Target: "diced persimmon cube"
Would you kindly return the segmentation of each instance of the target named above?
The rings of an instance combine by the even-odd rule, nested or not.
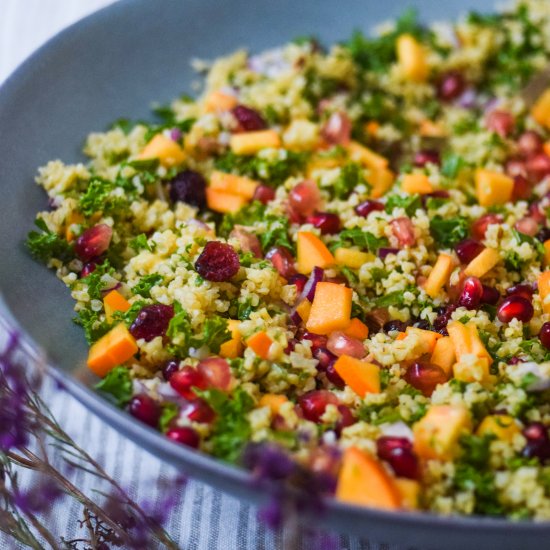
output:
[[[344,452],[341,469],[338,478],[336,493],[336,499],[351,504],[381,509],[399,509],[401,504],[401,495],[394,481],[377,460],[371,456],[355,447],[348,447]]]
[[[434,188],[427,175],[423,174],[405,174],[402,179],[401,188],[404,192],[411,194],[429,194],[433,192]]]
[[[511,199],[514,185],[514,180],[510,177],[503,173],[485,169],[476,169],[475,176],[476,194],[480,205],[486,207],[505,204]]]
[[[354,269],[359,269],[363,264],[373,260],[376,258],[373,254],[350,248],[344,248],[343,247],[336,249],[334,256],[336,264]]]
[[[391,187],[395,180],[395,174],[387,168],[379,168],[369,167],[369,173],[365,180],[372,186],[369,196],[375,199],[382,197]]]
[[[218,171],[214,171],[211,175],[210,180],[210,188],[226,193],[230,193],[241,196],[248,200],[252,199],[259,183],[256,181],[246,177],[222,172]]]
[[[449,336],[443,337],[437,340],[431,357],[430,362],[442,368],[446,375],[449,376],[452,374],[452,368],[456,360],[456,356],[454,346],[451,339]]]
[[[246,132],[232,135],[230,139],[230,147],[232,152],[239,155],[252,155],[263,149],[270,148],[279,148],[281,145],[281,141],[278,133],[274,130],[259,130],[261,131]]]
[[[410,34],[403,34],[398,37],[396,44],[397,58],[399,67],[404,77],[408,80],[416,82],[422,82],[427,79],[429,72],[426,56],[426,49],[419,43],[415,37]]]
[[[360,397],[364,398],[367,393],[380,393],[380,367],[372,363],[366,362],[350,356],[341,355],[334,364],[334,368],[347,385]]]
[[[504,414],[493,414],[485,417],[476,430],[476,435],[481,436],[492,434],[500,440],[508,443],[512,442],[516,435],[521,433],[521,429],[515,419],[511,416]]]
[[[185,153],[179,144],[161,133],[157,133],[146,145],[138,156],[139,160],[153,159],[157,158],[159,160],[160,164],[166,167],[171,167],[179,165],[184,161],[186,157]]]
[[[453,259],[449,254],[440,253],[437,260],[428,277],[424,286],[424,290],[431,298],[435,298],[441,290],[448,282],[454,265]]]
[[[223,213],[235,213],[247,204],[247,200],[243,196],[220,191],[207,186],[206,191],[207,207],[216,212]]]
[[[256,355],[263,359],[269,359],[269,354],[270,348],[274,341],[269,337],[265,331],[260,331],[250,336],[246,341],[246,345],[253,350]]]
[[[546,240],[543,244],[544,248],[544,261],[546,266],[550,266],[550,239]]]
[[[106,318],[107,322],[111,322],[113,314],[117,311],[126,312],[131,306],[129,302],[116,290],[112,290],[103,299]]]
[[[402,507],[409,510],[415,510],[419,508],[420,487],[420,483],[416,480],[405,478],[395,478],[395,484],[400,494]]]
[[[343,331],[346,335],[360,340],[364,340],[368,337],[369,333],[369,329],[367,325],[357,318],[353,318],[348,326]]]
[[[239,329],[240,321],[231,319],[228,322],[228,329],[231,334],[231,339],[223,343],[220,347],[220,356],[226,358],[233,359],[241,356],[244,348],[241,336]]]
[[[536,101],[531,110],[531,115],[538,124],[547,128],[550,128],[550,89],[547,89],[542,93]]]
[[[310,274],[314,267],[326,268],[335,264],[335,258],[320,238],[310,232],[300,231],[297,235],[297,267],[299,272],[303,274]]]
[[[542,308],[545,313],[550,313],[550,271],[545,271],[539,275],[537,282],[538,284],[538,290],[540,297]]]
[[[469,277],[470,276],[481,278],[500,262],[500,256],[498,251],[492,248],[485,248],[468,264],[464,271],[465,275]]]
[[[350,323],[351,317],[352,297],[353,293],[351,289],[343,285],[329,282],[319,282],[316,287],[315,294],[309,316],[306,326],[308,331],[318,334],[328,334],[334,331],[345,329]]]
[[[238,104],[238,100],[235,96],[219,91],[212,92],[206,97],[204,105],[205,111],[211,113],[228,111],[234,108]]]
[[[485,357],[480,357],[474,354],[464,354],[459,357],[457,361],[453,366],[453,377],[456,379],[467,383],[478,382],[482,384],[492,381],[494,377],[491,376],[489,368],[489,360]]]
[[[296,305],[296,311],[304,323],[307,323],[311,310],[311,303],[308,299],[303,299],[297,307]]]
[[[388,167],[389,163],[388,159],[355,141],[351,141],[346,147],[348,153],[351,160],[370,168],[375,169],[385,169]]]
[[[98,376],[103,377],[116,366],[125,362],[133,356],[138,351],[138,347],[134,338],[123,323],[121,323],[112,329],[95,343],[90,347],[87,363],[89,368]]]
[[[414,448],[417,454],[424,459],[432,459],[451,460],[456,454],[458,450],[458,441],[463,433],[470,430],[470,418],[467,409],[460,405],[432,405],[424,417],[413,426]]]
[[[264,394],[259,401],[259,407],[269,407],[273,414],[278,414],[279,410],[282,405],[288,401],[287,397],[283,395],[273,394]]]

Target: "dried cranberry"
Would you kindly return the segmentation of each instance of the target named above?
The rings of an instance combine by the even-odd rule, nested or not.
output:
[[[204,178],[200,173],[188,169],[179,173],[171,180],[169,185],[171,202],[183,202],[201,209],[206,206],[206,182]]]
[[[159,336],[164,336],[170,322],[174,315],[174,309],[172,305],[156,304],[144,306],[137,315],[129,330],[132,335],[137,339],[143,339],[148,342]]]
[[[407,368],[404,378],[411,386],[420,391],[427,397],[431,396],[437,385],[447,383],[447,376],[441,367],[431,363],[419,362],[415,362]]]
[[[405,332],[407,327],[407,323],[404,322],[399,320],[391,320],[389,321],[383,325],[383,331],[386,333],[393,332],[391,331]]]
[[[462,74],[456,71],[450,71],[443,75],[437,87],[437,96],[443,101],[449,102],[459,97],[465,89],[466,82]]]
[[[531,302],[521,295],[512,295],[504,300],[497,310],[497,316],[500,321],[504,323],[509,323],[515,318],[523,322],[529,322],[533,316],[534,310]]]
[[[313,214],[306,217],[306,223],[312,224],[312,225],[320,230],[322,235],[329,234],[334,234],[340,232],[341,224],[339,216],[335,214],[326,212],[317,212]]]
[[[461,263],[465,264],[469,264],[472,260],[482,252],[485,246],[478,241],[474,239],[466,239],[456,244],[455,247],[455,251]]]
[[[384,211],[384,206],[381,202],[373,200],[366,200],[355,207],[356,214],[362,217],[367,217],[371,212],[376,211]]]
[[[542,151],[542,147],[544,142],[540,134],[534,130],[528,130],[522,133],[518,140],[518,148],[521,154],[527,157],[530,157]]]
[[[438,151],[434,150],[422,150],[414,154],[413,164],[418,167],[423,167],[429,164],[440,165],[440,155]]]
[[[189,427],[172,427],[167,430],[166,436],[173,441],[187,446],[193,448],[198,448],[200,441],[200,439],[196,431]]]
[[[483,294],[483,288],[480,280],[476,277],[469,277],[464,281],[461,293],[457,304],[468,309],[476,309],[480,304]]]
[[[545,425],[539,422],[533,422],[526,426],[522,432],[527,441],[526,445],[522,451],[522,455],[528,458],[536,458],[543,462],[550,459],[550,440],[548,435],[548,431]]]
[[[329,404],[338,405],[338,399],[333,393],[327,390],[315,390],[306,393],[298,398],[298,403],[303,414],[306,419],[316,423],[318,423],[325,412],[326,408]]]
[[[405,438],[386,436],[382,436],[377,441],[377,453],[379,458],[389,463],[397,476],[412,479],[418,479],[419,473],[418,461],[416,455],[414,454],[411,442]]]
[[[196,396],[193,390],[194,386],[200,389],[207,389],[208,383],[204,376],[197,370],[189,366],[184,366],[182,369],[172,374],[170,378],[169,382],[173,389],[177,391],[181,395],[187,399],[194,399]]]
[[[539,333],[539,339],[541,343],[545,348],[550,349],[550,322],[545,322],[542,326]]]
[[[273,188],[263,184],[261,184],[256,187],[254,194],[253,199],[258,201],[265,205],[274,199],[276,194]]]
[[[413,327],[418,328],[424,330],[430,330],[430,324],[428,321],[424,320],[418,320],[413,323]]]
[[[142,422],[150,426],[155,427],[157,426],[160,415],[160,409],[157,403],[149,396],[145,394],[139,394],[132,397],[128,405],[128,409],[130,414]]]
[[[281,246],[277,246],[270,249],[265,255],[265,259],[270,261],[281,276],[287,279],[296,274],[296,270],[294,266],[295,261],[293,256],[287,248]]]
[[[84,262],[88,262],[104,253],[109,247],[112,237],[113,231],[111,227],[105,224],[99,224],[85,230],[82,234],[76,241],[74,249],[77,256]]]
[[[211,407],[202,399],[198,398],[199,399],[193,399],[184,404],[181,409],[181,416],[185,417],[194,422],[203,423],[209,423],[213,421],[215,417],[215,413]]]
[[[163,377],[166,381],[169,381],[172,375],[179,370],[179,361],[174,359],[172,359],[167,361],[164,365],[162,369],[162,373]]]
[[[440,313],[434,322],[434,329],[438,332],[443,333],[441,334],[446,334],[446,327],[451,318],[452,314],[456,309],[457,307],[454,303],[445,308],[444,312]]]
[[[219,282],[226,281],[232,278],[239,270],[240,264],[239,257],[231,245],[215,241],[210,241],[205,246],[195,263],[195,269],[203,278],[210,281]]]
[[[258,131],[266,128],[267,126],[262,116],[255,110],[243,105],[238,105],[231,110],[238,124],[238,131],[243,132]]]

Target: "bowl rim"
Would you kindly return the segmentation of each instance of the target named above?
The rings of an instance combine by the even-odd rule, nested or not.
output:
[[[159,432],[135,420],[125,411],[116,407],[86,385],[72,377],[67,378],[64,372],[49,360],[46,353],[20,323],[3,298],[0,282],[0,319],[5,319],[8,330],[16,331],[20,339],[20,345],[30,353],[31,358],[40,359],[44,362],[47,372],[59,386],[80,402],[88,410],[105,421],[118,432],[121,437],[126,437],[139,445],[143,450],[156,449],[160,451],[159,458],[172,464],[190,465],[205,474],[197,478],[215,488],[224,491],[208,481],[208,476],[222,477],[235,484],[246,484],[256,495],[255,500],[265,499],[268,495],[267,491],[254,483],[255,477],[245,469],[226,463],[207,454],[172,442]],[[326,516],[346,516],[359,519],[368,517],[371,521],[389,525],[398,521],[403,527],[469,530],[483,528],[492,533],[505,533],[513,530],[514,534],[539,532],[550,534],[550,521],[512,520],[506,518],[475,515],[459,515],[447,516],[417,511],[389,511],[343,503],[333,498],[326,498]],[[0,100],[4,99],[31,78],[34,70],[41,62],[44,56],[59,43],[76,34],[83,28],[97,25],[117,12],[123,12],[131,6],[146,4],[149,0],[115,0],[114,2],[91,13],[60,30],[30,54],[11,72],[0,86]]]

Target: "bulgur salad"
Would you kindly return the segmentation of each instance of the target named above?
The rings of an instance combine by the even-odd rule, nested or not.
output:
[[[50,209],[40,213],[26,244],[71,290],[78,322],[90,345],[88,367],[101,378],[96,388],[141,421],[165,433],[169,439],[238,464],[247,446],[276,444],[303,469],[325,476],[327,492],[344,502],[386,509],[420,509],[442,514],[472,514],[550,520],[550,87],[529,102],[523,87],[550,62],[550,8],[546,0],[528,0],[497,14],[470,14],[455,24],[420,25],[411,11],[381,27],[374,39],[357,31],[346,41],[326,49],[311,37],[254,56],[242,50],[211,63],[196,61],[197,70],[207,72],[202,93],[195,99],[185,96],[155,110],[157,123],[118,121],[106,132],[89,134],[84,149],[89,163],[68,165],[56,159],[40,169],[36,180],[48,193]]]

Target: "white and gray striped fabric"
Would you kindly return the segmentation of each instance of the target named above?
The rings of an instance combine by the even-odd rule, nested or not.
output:
[[[166,529],[182,549],[191,550],[268,550],[287,547],[309,549],[316,545],[299,536],[290,536],[286,533],[274,533],[256,519],[257,509],[191,479],[180,492],[178,502],[170,514]],[[105,467],[106,471],[128,489],[131,495],[139,501],[144,498],[149,502],[160,501],[163,482],[172,479],[176,473],[172,467],[165,464],[127,440],[89,412],[79,403],[50,383],[44,387],[43,396],[59,423],[73,438]],[[42,43],[65,26],[113,1],[111,0],[0,0],[0,83],[28,55]],[[55,508],[48,522],[55,532],[70,540],[82,535],[77,522],[81,517],[81,505],[75,503],[68,508],[64,504]],[[364,549],[391,550],[387,545],[376,545],[339,535],[330,547],[353,550]],[[87,493],[93,486],[93,479],[81,472],[74,481]],[[0,536],[0,549],[19,548],[14,542]]]

